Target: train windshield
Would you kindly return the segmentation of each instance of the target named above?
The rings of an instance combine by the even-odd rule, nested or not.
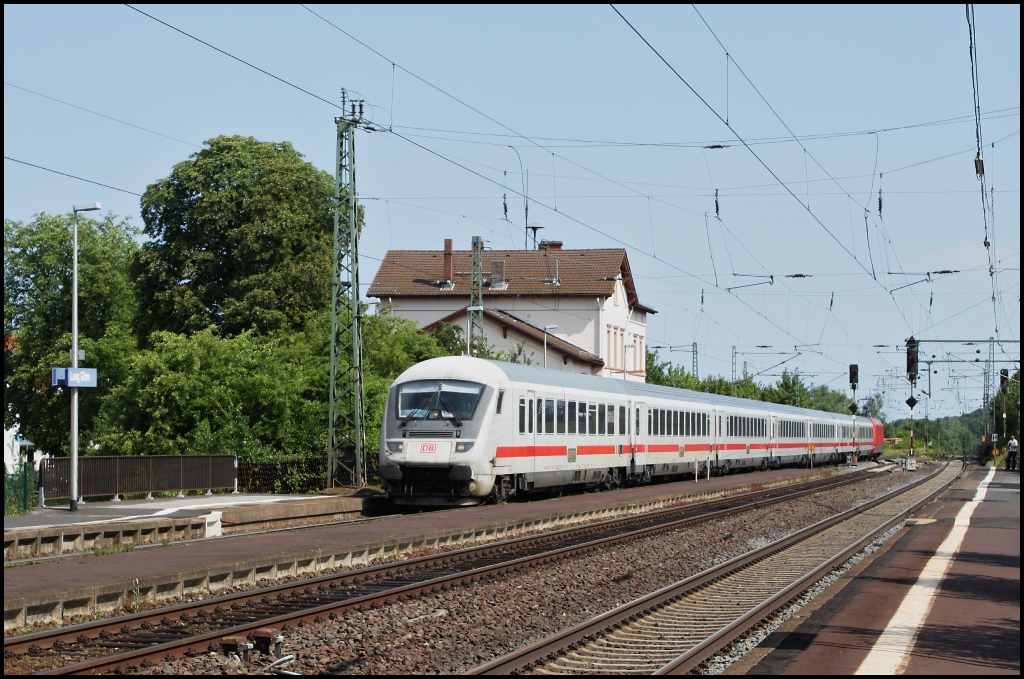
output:
[[[483,384],[453,380],[424,380],[402,384],[398,387],[397,400],[397,415],[402,421],[401,426],[411,420],[452,420],[456,426],[461,426],[461,421],[471,419],[484,388]]]

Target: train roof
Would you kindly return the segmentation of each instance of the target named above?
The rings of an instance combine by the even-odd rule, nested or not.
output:
[[[458,379],[489,383],[509,381],[556,387],[592,390],[631,396],[642,401],[646,395],[677,399],[681,397],[704,404],[798,416],[814,416],[820,418],[848,422],[851,416],[843,414],[800,408],[794,406],[719,395],[638,382],[546,369],[541,367],[465,356],[455,356],[430,359],[414,365],[402,374],[396,382],[426,379]]]

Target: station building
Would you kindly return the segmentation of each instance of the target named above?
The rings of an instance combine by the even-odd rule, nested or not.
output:
[[[547,368],[643,382],[645,378],[646,336],[647,316],[657,312],[639,301],[625,249],[564,249],[560,241],[541,241],[536,250],[483,250],[483,323],[487,345],[493,352],[519,353],[534,365],[543,366],[545,333],[547,335]],[[388,251],[367,294],[380,300],[382,312],[408,318],[428,332],[443,321],[466,330],[470,301],[472,250],[453,250],[451,239],[445,239],[443,251]]]

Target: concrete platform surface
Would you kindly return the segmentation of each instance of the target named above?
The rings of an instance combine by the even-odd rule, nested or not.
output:
[[[38,528],[121,521],[137,520],[155,517],[189,517],[202,516],[210,512],[243,505],[254,505],[295,501],[308,501],[332,496],[298,495],[221,494],[140,500],[90,502],[80,503],[76,512],[70,512],[67,506],[37,508],[24,516],[4,516],[4,531],[28,528]]]
[[[811,612],[796,616],[763,641],[749,656],[728,673],[844,675],[855,674],[1020,674],[1020,473],[975,467],[952,490],[927,507],[872,558],[860,564],[860,573],[842,581],[810,603]]]

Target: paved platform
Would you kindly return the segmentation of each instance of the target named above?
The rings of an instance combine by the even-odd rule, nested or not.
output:
[[[328,497],[309,495],[265,495],[239,494],[191,495],[181,497],[138,500],[91,502],[79,503],[77,512],[70,512],[68,506],[57,505],[34,509],[24,516],[4,516],[4,531],[31,528],[48,528],[71,525],[136,520],[158,517],[174,518],[202,516],[210,512],[245,505],[276,504],[295,501],[307,501]]]
[[[460,546],[588,521],[646,511],[685,501],[694,501],[787,484],[849,470],[832,467],[812,470],[784,469],[618,490],[610,492],[579,494],[541,500],[394,516],[361,522],[320,526],[268,533],[242,534],[120,553],[62,558],[4,570],[4,630],[121,610],[147,600],[159,601],[186,596],[208,596],[221,590],[336,568],[365,565],[377,559],[415,555],[431,549]]]
[[[80,503],[78,511],[72,512],[65,506],[41,507],[24,516],[4,517],[4,562],[52,557],[96,550],[106,551],[216,537],[244,532],[356,519],[380,513],[387,499],[365,491],[354,495],[342,496],[227,494],[196,495],[148,500],[118,501]]]
[[[730,669],[729,674],[1020,674],[1020,473],[974,467],[954,488],[923,511],[871,558],[866,560],[769,637],[745,659]]]

